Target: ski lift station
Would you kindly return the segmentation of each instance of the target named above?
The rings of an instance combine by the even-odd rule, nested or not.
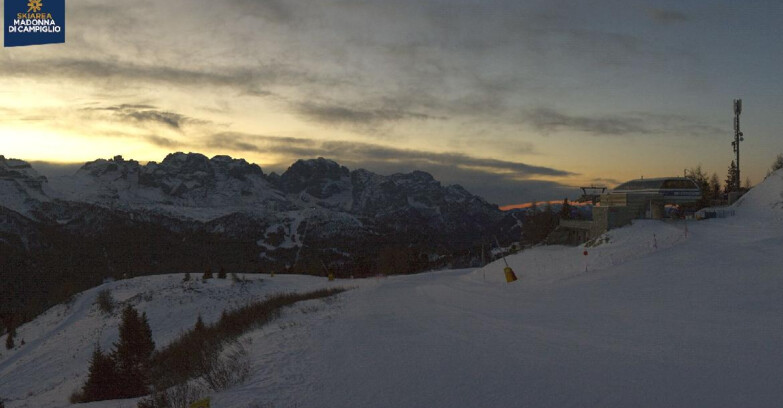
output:
[[[621,184],[607,194],[604,189],[597,200],[591,196],[594,205],[592,212],[592,220],[561,220],[559,227],[560,233],[556,240],[574,243],[584,242],[596,237],[611,229],[630,224],[632,219],[656,219],[660,220],[666,217],[665,209],[667,205],[686,205],[698,202],[701,198],[701,190],[693,180],[683,177],[669,177],[631,180]]]

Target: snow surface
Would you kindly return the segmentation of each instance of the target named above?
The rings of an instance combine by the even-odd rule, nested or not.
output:
[[[68,306],[57,306],[17,331],[27,344],[0,355],[0,395],[11,400],[6,407],[68,407],[67,396],[84,381],[92,346],[97,341],[106,349],[116,340],[118,316],[104,317],[92,303],[99,289],[110,288],[118,301],[130,301],[149,316],[156,343],[162,345],[193,324],[199,312],[207,322],[217,319],[222,309],[281,291],[304,291],[327,286],[356,287],[334,298],[301,303],[288,308],[281,319],[246,335],[252,366],[250,380],[229,390],[210,394],[216,407],[777,407],[783,399],[783,226],[783,177],[777,172],[738,203],[736,217],[687,223],[644,221],[611,232],[595,247],[537,247],[506,258],[520,280],[505,284],[502,259],[476,270],[452,270],[408,276],[329,282],[324,278],[279,275],[244,285],[232,285],[230,280],[182,285],[180,275],[147,277],[109,283],[81,294]],[[91,403],[90,408],[135,407],[134,400]]]

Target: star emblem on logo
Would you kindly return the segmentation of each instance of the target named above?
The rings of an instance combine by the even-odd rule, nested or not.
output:
[[[37,12],[41,10],[42,6],[42,1],[40,0],[30,0],[27,4],[29,8],[27,12]]]

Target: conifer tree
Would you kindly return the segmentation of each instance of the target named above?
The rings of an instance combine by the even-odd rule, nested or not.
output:
[[[183,282],[186,282],[191,280],[191,277],[189,272],[186,272],[184,278],[183,277]]]
[[[736,163],[732,160],[730,165],[728,171],[727,177],[725,181],[725,192],[728,193],[736,190],[738,183],[738,179]]]
[[[535,201],[524,215],[522,225],[522,242],[530,245],[534,245],[543,241],[551,231],[557,227],[558,221],[557,215],[553,212],[551,204],[547,202],[544,207],[543,211],[538,211]]]
[[[202,280],[206,281],[208,279],[212,279],[213,277],[213,275],[211,271],[211,268],[208,267],[205,271],[202,277]]]
[[[118,398],[120,391],[123,386],[120,382],[116,369],[115,363],[111,356],[103,353],[99,345],[94,350],[90,363],[88,378],[82,389],[81,402],[86,402],[104,400]]]
[[[713,172],[712,176],[710,177],[709,184],[710,193],[712,199],[719,199],[721,194],[721,187],[719,179],[717,174]]]
[[[697,166],[687,170],[687,177],[694,181],[697,185],[701,191],[701,198],[697,206],[702,208],[708,206],[712,195],[710,188],[710,182],[707,174],[702,168],[701,164],[697,165]]]
[[[571,219],[571,212],[572,208],[567,198],[565,198],[563,202],[562,207],[559,214],[561,219]]]
[[[783,153],[779,154],[778,154],[770,169],[771,172],[774,172],[782,168],[783,168]]]
[[[122,320],[119,329],[119,342],[115,344],[114,358],[117,364],[117,370],[123,385],[121,398],[129,398],[144,395],[148,393],[150,361],[154,348],[151,330],[145,313],[140,316],[132,306],[128,305],[123,311]]]
[[[122,310],[122,319],[119,329],[119,341],[114,344],[114,351],[110,354],[104,354],[98,346],[94,352],[90,364],[90,371],[87,382],[82,388],[82,394],[73,396],[80,402],[137,397],[148,394],[150,382],[150,368],[151,357],[155,347],[150,327],[145,313],[141,315],[129,304]]]
[[[220,279],[225,279],[227,278],[227,274],[224,267],[221,267],[218,273],[218,276],[216,276]]]

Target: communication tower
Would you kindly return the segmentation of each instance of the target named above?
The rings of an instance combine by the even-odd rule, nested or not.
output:
[[[741,184],[740,171],[740,142],[744,140],[743,134],[740,130],[740,116],[742,109],[742,99],[736,99],[733,101],[734,113],[734,131],[735,135],[734,140],[732,143],[733,149],[736,155],[736,182],[735,191],[740,191]]]

